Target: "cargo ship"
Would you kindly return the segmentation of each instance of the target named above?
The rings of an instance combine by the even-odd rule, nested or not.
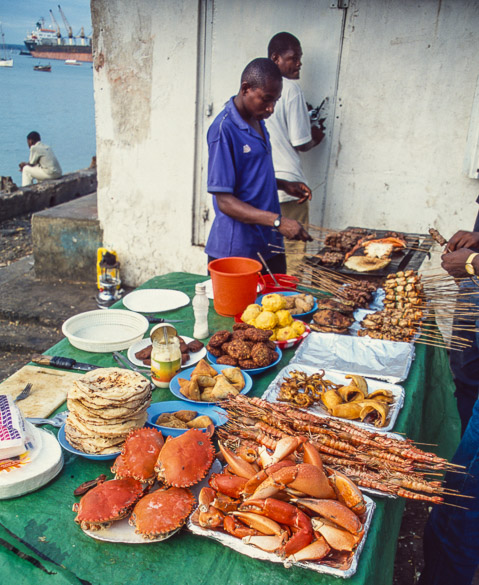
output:
[[[68,26],[69,33],[67,38],[62,37],[58,25],[56,29],[51,27],[46,27],[43,18],[36,23],[36,27],[24,40],[24,44],[32,56],[37,59],[62,60],[73,60],[87,62],[92,62],[92,54],[91,39],[86,37],[82,28],[79,36],[75,38],[72,34],[71,27]]]

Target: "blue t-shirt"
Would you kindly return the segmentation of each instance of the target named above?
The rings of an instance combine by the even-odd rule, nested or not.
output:
[[[272,158],[270,141],[264,122],[260,122],[265,136],[264,140],[256,131],[243,120],[236,108],[232,97],[209,128],[207,136],[209,152],[207,190],[211,193],[229,193],[258,209],[281,213]],[[283,239],[280,233],[272,227],[240,222],[221,212],[214,197],[215,218],[212,225],[205,251],[210,256],[216,258],[239,256],[257,259],[258,250],[266,259],[271,257],[281,249],[267,245],[270,243],[283,248]]]

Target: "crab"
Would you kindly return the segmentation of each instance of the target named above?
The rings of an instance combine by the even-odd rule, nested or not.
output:
[[[198,524],[205,529],[222,530],[258,548],[279,555],[287,567],[296,562],[307,560],[319,561],[331,553],[338,558],[349,558],[364,536],[363,515],[366,509],[362,494],[354,483],[341,473],[323,467],[320,454],[313,444],[306,440],[292,437],[285,437],[278,442],[272,454],[259,447],[254,465],[244,459],[220,442],[220,450],[227,464],[227,471],[210,477],[209,486],[202,489],[199,497]],[[302,451],[302,464],[290,457],[297,451]],[[260,470],[255,469],[255,465],[260,465]]]
[[[140,428],[132,431],[128,434],[121,453],[117,458],[112,466],[111,470],[119,479],[131,477],[147,484],[153,484],[156,478],[154,467],[160,452],[164,444],[163,436],[158,430],[151,428]]]
[[[189,489],[173,487],[164,489],[160,489],[149,494],[142,498],[136,505],[129,520],[129,524],[135,527],[135,532],[148,539],[154,539],[167,534],[181,527],[191,512],[195,503],[195,498]]]
[[[116,479],[101,482],[94,488],[85,494],[79,502],[73,505],[73,511],[78,513],[74,521],[81,525],[82,530],[99,530],[103,528],[107,528],[115,521],[120,520],[128,515],[133,507],[144,494],[143,486],[141,482],[132,478]]]
[[[169,486],[182,487],[189,487],[201,481],[207,474],[215,458],[215,450],[209,435],[197,429],[191,429],[176,438],[168,437],[159,455],[155,468],[158,475],[158,480]]]

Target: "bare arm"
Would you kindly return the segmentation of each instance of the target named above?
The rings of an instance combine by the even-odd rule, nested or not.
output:
[[[221,212],[238,221],[249,224],[256,224],[266,226],[273,227],[275,219],[279,216],[277,213],[258,209],[240,200],[231,194],[225,193],[215,193],[218,206]],[[298,221],[286,218],[282,218],[280,227],[277,229],[281,234],[288,239],[295,239],[305,241],[311,240],[310,236],[304,229]]]
[[[321,122],[321,126],[312,125],[311,129],[312,139],[308,142],[304,144],[294,147],[298,151],[302,152],[306,152],[310,150],[316,146],[321,143],[325,135],[324,129],[322,125],[322,119]]]

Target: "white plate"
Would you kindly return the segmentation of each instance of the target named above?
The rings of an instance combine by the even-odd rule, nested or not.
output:
[[[164,541],[178,532],[181,527],[165,535],[152,539],[145,538],[140,535],[135,533],[135,528],[129,524],[127,517],[117,522],[113,522],[109,528],[94,531],[90,530],[84,530],[82,531],[93,539],[109,542],[115,542],[133,544],[147,544]],[[190,488],[197,501],[201,488],[208,486],[208,480],[213,473],[221,473],[222,467],[218,460],[215,460],[206,477],[201,482]]]
[[[100,309],[77,314],[63,323],[62,332],[74,347],[85,351],[101,353],[116,351],[126,349],[143,337],[149,326],[148,320],[141,314],[119,309],[111,309],[107,310]]]
[[[140,289],[127,294],[123,299],[124,306],[132,311],[143,313],[153,313],[167,311],[179,308],[189,304],[190,300],[188,296],[183,292],[175,290],[165,289]]]
[[[141,340],[132,345],[128,350],[128,358],[131,362],[140,367],[148,367],[142,361],[135,357],[135,353],[140,351],[151,345],[151,340],[149,337]],[[189,353],[189,359],[180,367],[186,368],[195,364],[201,359],[207,355],[206,347],[204,347],[197,352]],[[185,342],[187,344],[194,340],[192,338],[185,336],[180,336]]]
[[[35,491],[53,479],[61,470],[63,466],[63,459],[62,450],[54,434],[46,430],[37,428],[26,421],[27,431],[34,436],[34,446],[32,450],[28,452],[26,463],[16,469],[12,469],[0,473],[0,500],[5,499],[14,498]]]
[[[135,532],[135,528],[129,524],[129,518],[125,518],[123,519],[112,523],[110,527],[99,530],[84,530],[84,533],[93,538],[101,541],[134,544],[146,544],[164,541],[178,532],[181,527],[166,534],[153,539],[145,538]]]

